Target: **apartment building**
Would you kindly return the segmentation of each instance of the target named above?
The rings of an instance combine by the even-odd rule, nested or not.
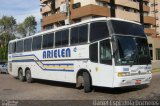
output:
[[[149,15],[153,17],[155,17],[156,21],[155,19],[155,24],[150,26],[149,27],[156,30],[156,34],[152,36],[148,36],[149,41],[150,45],[149,44],[150,48],[150,53],[154,60],[160,60],[160,0],[150,0],[149,3],[150,1],[149,7],[150,5],[150,13]]]
[[[60,10],[60,6],[67,1],[69,1],[69,6],[70,14],[69,18],[71,21],[71,23],[76,23],[81,21],[98,17],[115,17],[130,20],[138,22],[143,24],[144,26],[144,30],[149,39],[150,45],[150,49],[153,60],[160,59],[160,53],[158,54],[156,54],[156,49],[158,46],[158,44],[152,44],[155,42],[155,38],[157,42],[158,41],[156,37],[157,34],[155,26],[156,24],[155,16],[149,13],[151,12],[150,5],[152,4],[150,0],[40,0],[40,3],[44,5],[42,7],[41,9],[41,13],[43,17],[41,21],[42,29],[42,30],[46,30],[64,25],[66,25],[65,24],[67,17],[67,13],[61,13]]]

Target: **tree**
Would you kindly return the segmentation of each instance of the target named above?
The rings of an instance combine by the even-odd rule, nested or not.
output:
[[[25,31],[25,27],[23,23],[19,23],[21,24],[17,25],[17,29],[18,35],[19,33],[21,37],[25,37],[27,34],[26,29]]]
[[[26,18],[23,23],[20,23],[17,27],[17,32],[23,37],[27,36],[31,36],[31,35],[35,34],[36,30],[36,27],[37,23],[34,16],[30,16]]]
[[[15,21],[14,17],[10,16],[12,17],[4,16],[0,19],[0,58],[1,56],[0,60],[6,60],[7,58],[7,53],[8,49],[7,49],[9,41],[13,39],[14,38],[15,38],[16,29],[15,31],[16,27],[16,19]]]

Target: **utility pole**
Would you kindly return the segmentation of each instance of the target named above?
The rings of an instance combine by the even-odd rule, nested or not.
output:
[[[69,0],[66,0],[67,10],[67,18],[68,24],[71,24],[71,18],[70,11],[70,7]]]
[[[157,24],[156,19],[156,0],[154,0],[154,12],[155,22],[155,31],[157,31],[157,25],[156,24]],[[157,32],[155,33],[155,37],[157,37]]]

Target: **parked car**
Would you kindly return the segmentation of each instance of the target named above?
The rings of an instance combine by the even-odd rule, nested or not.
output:
[[[0,73],[8,73],[8,67],[7,63],[3,62],[0,62]]]

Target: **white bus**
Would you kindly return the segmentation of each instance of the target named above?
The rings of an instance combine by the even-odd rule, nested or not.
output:
[[[30,83],[35,79],[40,79],[58,81],[62,82],[75,83],[77,87],[83,87],[85,92],[90,92],[93,86],[109,87],[111,88],[137,85],[146,84],[150,83],[152,76],[151,69],[152,71],[151,63],[147,38],[141,25],[141,24],[135,22],[114,18],[96,18],[90,20],[81,22],[76,24],[69,25],[46,31],[27,37],[20,39],[13,40],[9,42],[9,51],[8,58],[9,72],[12,76],[17,77],[22,81],[26,81]]]

